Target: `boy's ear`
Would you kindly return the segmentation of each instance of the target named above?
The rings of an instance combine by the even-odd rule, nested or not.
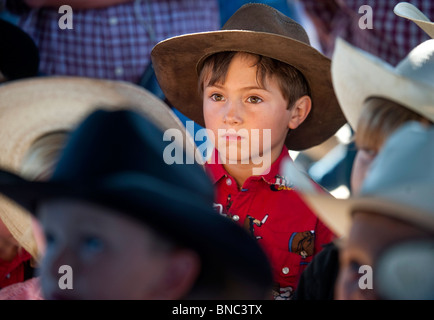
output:
[[[306,95],[301,97],[294,103],[294,105],[291,110],[291,116],[289,121],[288,126],[291,129],[295,129],[306,119],[309,114],[311,110],[312,105],[312,101],[310,97]]]
[[[182,299],[189,294],[191,289],[194,285],[199,275],[201,267],[201,260],[197,253],[188,249],[178,249],[171,254],[164,278],[160,284],[158,299],[167,300],[175,300]]]

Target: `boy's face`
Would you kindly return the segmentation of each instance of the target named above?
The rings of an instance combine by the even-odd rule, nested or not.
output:
[[[19,244],[12,235],[6,226],[0,218],[0,261],[4,261],[8,262],[13,260],[17,253],[18,252]]]
[[[351,183],[352,193],[356,195],[360,193],[365,177],[369,170],[373,161],[374,161],[377,155],[376,151],[368,149],[364,149],[360,148],[357,152],[353,165],[351,176]]]
[[[206,128],[212,131],[215,145],[223,159],[245,163],[255,162],[255,156],[253,150],[258,150],[259,156],[270,156],[271,164],[280,155],[287,135],[292,111],[287,109],[288,102],[283,96],[277,81],[272,77],[267,77],[263,88],[257,82],[256,57],[246,54],[236,54],[232,60],[224,83],[217,83],[211,87],[206,80],[204,84],[203,109]]]
[[[341,249],[339,257],[340,261],[339,274],[336,282],[335,293],[335,299],[342,300],[366,300],[381,299],[376,281],[376,268],[379,260],[387,249],[398,243],[414,240],[429,239],[428,233],[405,222],[378,214],[361,211],[355,213],[350,233],[346,242]],[[372,288],[361,288],[360,283],[366,283],[365,279],[361,279],[361,277],[368,274],[366,271],[361,272],[359,268],[367,266],[371,267],[373,279]]]
[[[63,199],[50,201],[42,204],[39,210],[39,215],[46,238],[46,252],[40,267],[42,289],[44,297],[48,299],[148,299],[158,298],[157,293],[160,289],[160,284],[167,270],[169,250],[158,243],[153,233],[144,226],[111,209],[80,201]],[[72,289],[60,289],[59,283],[68,284],[67,273],[58,271],[63,264],[71,267],[70,282]]]

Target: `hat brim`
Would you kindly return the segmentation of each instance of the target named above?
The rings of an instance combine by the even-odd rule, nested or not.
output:
[[[40,258],[37,246],[36,241],[33,236],[32,221],[30,214],[21,208],[17,206],[14,202],[10,201],[7,197],[0,195],[0,219],[4,224],[10,233],[19,244],[21,246],[30,254],[36,259]]]
[[[193,140],[180,121],[169,107],[149,92],[139,87],[128,83],[77,77],[52,77],[29,78],[24,80],[13,81],[0,85],[0,126],[1,130],[0,139],[1,150],[0,155],[0,167],[20,175],[22,161],[31,144],[40,137],[48,133],[58,131],[71,131],[89,114],[97,109],[121,109],[130,108],[135,109],[156,124],[160,129],[177,128],[184,136],[187,147],[196,148]],[[38,254],[36,244],[31,234],[31,216],[5,197],[0,197],[0,217],[14,237],[33,257],[37,258]]]
[[[16,25],[0,18],[0,42],[2,45],[0,53],[0,71],[7,80],[11,80],[36,76],[39,70],[39,65],[40,59],[39,50],[31,36]]]
[[[301,195],[323,223],[327,225],[338,237],[348,237],[351,229],[353,213],[360,211],[384,215],[393,218],[412,223],[426,229],[434,230],[434,222],[432,218],[432,214],[427,213],[422,210],[411,207],[404,204],[385,200],[385,199],[373,196],[356,197],[347,199],[337,199],[333,197],[315,194],[301,194]]]
[[[351,127],[356,131],[359,119],[363,110],[364,103],[368,98],[375,97],[387,99],[402,105],[434,122],[434,92],[433,88],[399,74],[395,70],[392,66],[376,57],[353,46],[338,37],[332,61],[332,76],[334,88],[341,107]]]
[[[71,131],[88,115],[97,109],[113,110],[124,109],[134,109],[147,118],[162,130],[175,128],[180,131],[189,150],[197,150],[193,139],[169,106],[151,93],[140,87],[126,82],[74,77],[61,77],[51,76],[12,81],[0,86],[0,127],[2,131],[0,138],[0,144],[2,148],[0,155],[0,166],[4,169],[18,173],[23,158],[32,143],[40,137],[48,133],[58,131]]]
[[[401,2],[396,5],[393,10],[396,15],[407,19],[412,21],[416,24],[423,30],[432,38],[434,38],[434,23],[429,20],[418,8],[411,4],[406,2]]]
[[[34,215],[38,214],[38,208],[43,201],[55,199],[76,199],[112,208],[124,213],[126,217],[134,219],[139,223],[144,223],[166,236],[178,245],[185,246],[194,250],[209,264],[210,260],[228,270],[232,268],[244,268],[249,275],[254,269],[262,273],[264,284],[268,283],[271,279],[271,270],[268,265],[268,258],[247,232],[232,221],[217,214],[205,201],[186,190],[168,184],[163,181],[144,174],[138,176],[137,173],[123,172],[111,175],[93,184],[76,184],[57,182],[28,181],[12,173],[0,170],[0,192],[14,201]],[[262,272],[269,269],[270,278]]]
[[[269,33],[244,30],[223,30],[183,35],[171,38],[162,41],[153,48],[151,55],[155,72],[159,83],[166,97],[170,103],[188,117],[200,125],[204,127],[203,106],[203,100],[198,91],[198,68],[205,58],[217,52],[230,51],[241,51],[266,56],[284,62],[298,69],[307,80],[311,90],[313,105],[311,112],[305,121],[287,137],[285,144],[290,150],[303,150],[318,145],[333,135],[346,121],[341,111],[332,87],[330,71],[330,60],[312,47],[302,42],[287,37]]]

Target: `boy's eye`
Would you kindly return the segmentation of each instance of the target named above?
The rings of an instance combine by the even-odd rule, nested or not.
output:
[[[223,101],[224,99],[222,95],[218,94],[212,94],[211,97],[212,100],[218,102]]]
[[[104,248],[104,244],[102,240],[100,238],[92,236],[88,236],[84,238],[83,237],[82,243],[83,249],[87,250],[85,251],[99,252]]]
[[[263,101],[262,99],[256,96],[252,96],[247,99],[248,102],[253,104],[257,104]]]
[[[354,273],[358,273],[359,271],[360,266],[361,268],[361,264],[357,262],[359,261],[354,260],[350,260],[352,261],[349,261],[349,267]]]
[[[55,236],[51,233],[50,232],[46,232],[45,235],[45,241],[47,246],[51,246],[54,245],[56,241]]]
[[[371,163],[375,158],[377,154],[378,153],[374,150],[370,149],[360,149],[359,152],[359,160],[363,162],[364,163]]]

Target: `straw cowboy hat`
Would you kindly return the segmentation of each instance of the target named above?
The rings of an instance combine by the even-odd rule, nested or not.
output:
[[[242,6],[238,11],[234,13],[221,30],[182,35],[167,39],[157,44],[153,49],[151,55],[157,79],[163,92],[170,103],[188,117],[204,127],[203,103],[198,91],[198,74],[205,59],[214,53],[226,51],[241,51],[269,57],[286,63],[296,68],[304,75],[311,89],[312,103],[312,109],[308,117],[296,130],[292,130],[286,140],[286,146],[292,150],[302,150],[318,145],[334,134],[346,121],[341,112],[332,87],[330,72],[330,60],[311,46],[307,35],[302,26],[273,8],[266,5],[253,3]]]
[[[378,97],[387,99],[397,103],[421,115],[434,122],[434,39],[428,40],[414,48],[398,65],[394,67],[374,56],[351,45],[338,37],[332,60],[332,78],[335,91],[344,114],[352,128],[357,132],[357,124],[363,109],[364,102],[371,97]]]
[[[202,167],[197,164],[167,164],[163,154],[166,144],[163,140],[163,132],[138,113],[130,110],[107,111],[97,110],[87,117],[71,135],[52,176],[48,181],[29,181],[6,171],[0,171],[0,192],[11,198],[34,214],[40,201],[56,198],[67,198],[83,200],[116,209],[126,216],[152,227],[171,239],[177,244],[195,249],[199,254],[203,263],[210,263],[202,272],[209,272],[209,268],[218,265],[215,277],[222,272],[233,272],[234,268],[240,268],[247,277],[256,278],[255,283],[271,284],[271,270],[265,255],[256,241],[243,229],[228,219],[218,214],[212,207],[214,192],[212,184]],[[154,107],[152,100],[147,100],[150,108]]]
[[[338,235],[344,237],[348,236],[350,230],[353,213],[361,210],[381,214],[402,220],[434,233],[434,203],[433,199],[434,191],[434,126],[426,127],[417,122],[412,121],[404,125],[391,135],[373,163],[364,181],[360,194],[356,197],[345,199],[336,199],[332,197],[315,194],[307,192],[302,195],[310,206],[322,221],[326,224]]]
[[[98,108],[113,109],[136,108],[163,130],[174,128],[180,131],[189,147],[194,148],[194,142],[181,122],[167,105],[158,98],[148,91],[136,85],[125,82],[94,79],[78,77],[56,77],[52,76],[27,79],[10,82],[0,86],[0,144],[1,148],[0,157],[0,167],[14,171],[18,173],[21,161],[32,143],[38,138],[54,131],[70,131],[91,112]]]
[[[85,117],[97,108],[102,107],[107,109],[128,108],[135,108],[156,123],[161,129],[176,128],[184,135],[186,143],[194,147],[193,140],[185,130],[182,124],[166,104],[147,91],[137,86],[128,83],[75,77],[42,77],[9,82],[0,86],[0,167],[19,174],[22,161],[33,142],[39,138],[51,132],[72,130]],[[31,217],[4,197],[0,197],[0,217],[14,237],[20,242],[25,249],[36,258],[37,254],[34,238],[28,234],[31,229]]]
[[[399,16],[410,20],[414,22],[432,38],[434,38],[434,23],[416,7],[412,4],[407,2],[399,2],[394,8],[394,13]]]

